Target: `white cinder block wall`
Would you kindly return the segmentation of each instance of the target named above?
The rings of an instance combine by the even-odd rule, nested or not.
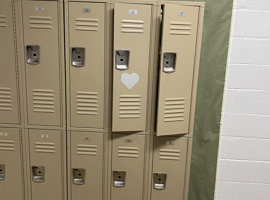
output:
[[[225,88],[225,93],[223,107],[221,133],[216,186],[215,200],[270,200],[270,0],[235,0],[234,12],[232,28],[231,48],[229,58]]]

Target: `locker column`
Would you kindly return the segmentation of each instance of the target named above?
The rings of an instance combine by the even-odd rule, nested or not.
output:
[[[14,199],[23,200],[27,199],[25,179],[26,172],[25,171],[24,143],[23,122],[21,84],[22,80],[20,64],[20,45],[21,39],[19,21],[20,2],[16,0],[2,0],[0,4],[0,58],[1,62],[0,67],[0,189],[0,195],[2,199]]]
[[[194,119],[199,63],[203,21],[204,7],[204,3],[196,2],[185,2],[159,1],[160,5],[158,15],[162,22],[161,31],[161,44],[159,71],[159,82],[157,104],[156,132],[153,142],[153,150],[151,200],[161,200],[167,198],[171,200],[188,200],[188,195],[189,177]]]
[[[107,187],[107,173],[109,156],[108,152],[109,148],[110,130],[110,116],[111,66],[111,51],[112,32],[111,34],[112,19],[110,1],[99,1],[85,0],[81,1],[73,0],[66,0],[64,3],[65,7],[66,63],[67,101],[67,130],[68,136],[68,195],[70,200],[87,200],[91,198],[98,200],[104,200],[108,198]]]
[[[153,114],[153,103],[155,86],[154,82],[155,72],[154,66],[158,51],[156,49],[156,19],[156,1],[116,1],[112,4],[114,12],[114,22],[113,77],[112,126],[112,165],[110,189],[111,193],[110,200],[146,200],[148,195],[148,169],[151,132],[154,122],[152,118]]]
[[[21,18],[22,22],[23,36],[22,53],[23,57],[22,64],[24,81],[23,82],[25,109],[25,143],[27,155],[27,177],[29,200],[66,200],[66,126],[65,103],[65,81],[64,58],[64,48],[63,1],[59,0],[48,1],[38,0],[22,0]]]

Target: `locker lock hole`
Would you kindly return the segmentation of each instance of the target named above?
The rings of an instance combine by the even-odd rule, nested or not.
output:
[[[85,66],[85,48],[79,47],[73,47],[71,50],[71,60],[72,66],[77,67],[81,67]]]
[[[31,65],[35,65],[40,64],[40,46],[36,45],[28,45],[26,46],[27,60],[26,58],[27,63]]]
[[[4,164],[0,164],[0,181],[3,180],[5,180],[5,165]]]

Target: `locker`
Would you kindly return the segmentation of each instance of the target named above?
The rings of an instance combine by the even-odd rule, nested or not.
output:
[[[0,189],[1,187],[0,193],[1,199],[6,200],[24,200],[24,193],[23,186],[24,188],[23,182],[24,184],[23,177],[23,159],[21,149],[22,148],[21,143],[22,143],[21,138],[22,133],[20,129],[14,128],[0,128]]]
[[[65,161],[64,156],[65,147],[63,144],[65,143],[64,139],[64,135],[63,131],[47,130],[29,129],[29,134],[28,138],[29,144],[29,171],[30,177],[28,177],[30,182],[32,200],[65,200],[65,184],[66,186],[64,175],[65,177]]]
[[[69,26],[69,47],[68,51],[69,57],[69,85],[70,95],[69,99],[70,105],[70,118],[71,123],[70,126],[74,127],[97,128],[104,128],[104,121],[103,117],[104,113],[104,95],[105,87],[104,89],[105,55],[105,13],[106,3],[100,3],[74,2],[69,2],[69,15],[68,20]]]
[[[146,135],[137,135],[117,134],[113,134],[112,165],[112,179],[111,200],[127,200],[125,199],[134,200],[143,200],[144,176],[145,144]]]
[[[1,62],[0,73],[0,123],[5,124],[19,124],[19,114],[18,99],[19,101],[18,95],[19,91],[18,90],[17,76],[18,70],[17,54],[16,43],[15,25],[15,20],[13,16],[13,7],[14,1],[0,1],[0,44],[1,42],[0,51],[0,58]]]
[[[184,192],[186,160],[187,138],[183,137],[154,137],[154,147],[153,166],[152,183],[152,187],[151,192],[152,190],[151,200],[162,200],[166,199],[175,200],[184,200]]]
[[[70,180],[69,184],[71,189],[71,200],[78,200],[76,199],[84,200],[93,199],[98,200],[102,200],[103,190],[103,147],[103,138],[104,134],[100,133],[78,132],[72,131],[70,138],[70,167],[69,171],[70,175]]]
[[[148,87],[148,77],[150,58],[150,41],[152,10],[152,6],[150,5],[115,3],[114,16],[114,54],[113,77],[113,106],[112,113],[113,111],[112,129],[114,132],[121,131],[144,131],[146,128],[147,101]]]
[[[189,132],[190,111],[191,107],[192,93],[193,81],[194,77],[193,75],[195,64],[196,45],[199,10],[201,8],[194,6],[177,5],[169,4],[165,4],[163,12],[163,25],[161,47],[159,83],[158,109],[157,112],[157,135],[164,135],[185,134]]]
[[[26,93],[28,124],[33,125],[59,126],[63,125],[63,118],[64,98],[63,96],[64,92],[63,77],[64,73],[62,68],[63,66],[62,56],[63,58],[62,43],[62,22],[63,14],[61,10],[61,2],[51,1],[23,1],[23,18],[25,62],[25,75]]]

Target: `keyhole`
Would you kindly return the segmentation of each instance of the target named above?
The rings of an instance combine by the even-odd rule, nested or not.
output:
[[[166,64],[169,64],[171,62],[167,61],[166,60]]]
[[[122,58],[120,60],[122,63],[124,59]]]
[[[81,173],[79,173],[78,176],[81,176]]]
[[[35,57],[38,55],[35,53],[32,55]]]
[[[78,56],[78,59],[82,58],[80,57],[82,56]]]
[[[158,178],[158,181],[161,181],[161,178]]]
[[[121,176],[118,176],[119,179],[121,179]]]

